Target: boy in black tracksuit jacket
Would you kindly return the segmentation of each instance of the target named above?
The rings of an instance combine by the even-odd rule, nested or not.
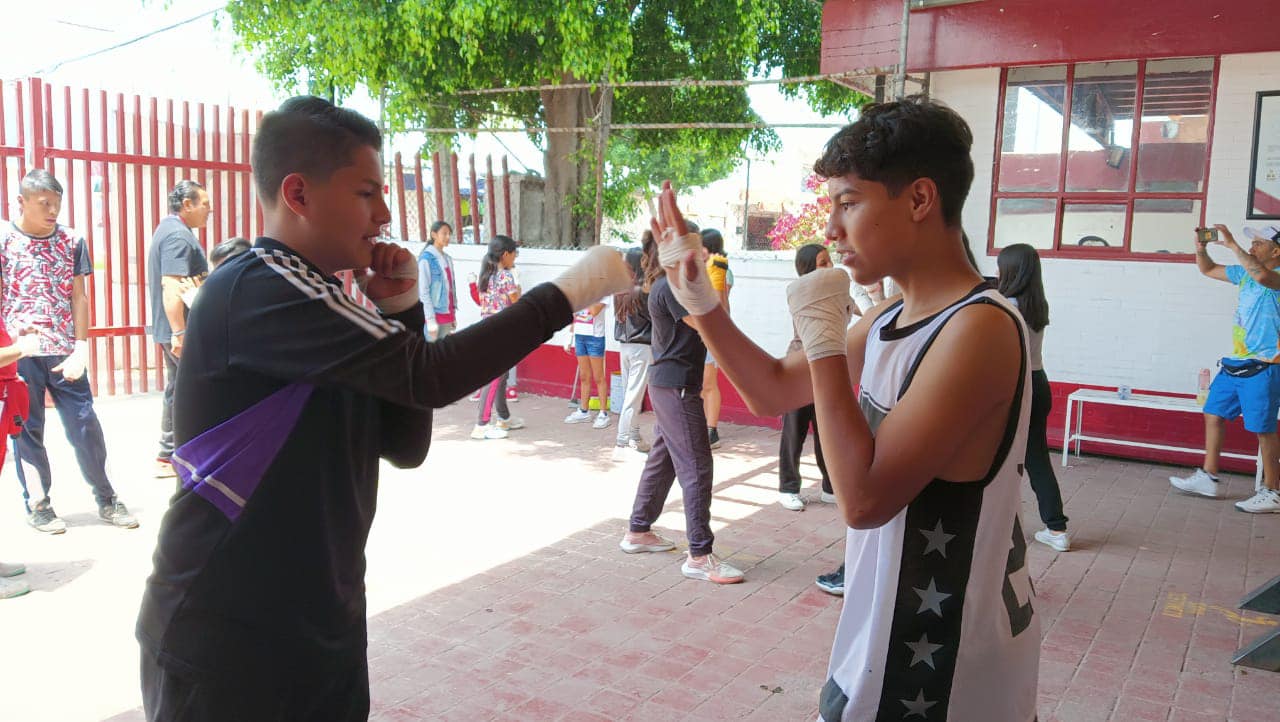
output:
[[[364,547],[376,508],[379,459],[404,467],[419,466],[429,449],[433,409],[452,403],[507,369],[569,322],[576,307],[628,285],[626,264],[610,249],[596,248],[556,282],[538,285],[505,311],[434,344],[424,340],[424,311],[404,273],[415,266],[411,254],[390,244],[373,243],[372,276],[358,270],[367,294],[383,311],[373,312],[353,301],[333,274],[281,241],[259,237],[252,250],[227,262],[211,275],[192,307],[177,389],[175,466],[183,483],[163,521],[136,631],[141,644],[144,706],[151,720],[359,720],[368,716]],[[346,122],[368,121],[316,98],[292,99],[278,111],[323,123],[340,113]],[[404,278],[413,299],[396,307],[372,289]],[[374,202],[373,228],[390,219],[379,196]],[[364,153],[379,146],[362,137]]]

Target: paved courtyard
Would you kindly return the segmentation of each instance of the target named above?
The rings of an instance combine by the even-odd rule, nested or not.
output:
[[[844,528],[833,507],[813,502],[803,514],[776,505],[776,434],[767,429],[724,426],[713,509],[718,551],[748,572],[745,584],[722,588],[681,578],[679,553],[627,556],[617,550],[642,460],[611,461],[613,431],[562,425],[563,401],[528,396],[512,408],[529,423],[505,442],[468,440],[474,405],[464,401],[439,413],[431,455],[422,469],[384,469],[379,513],[367,551],[374,720],[813,720],[840,601],[814,588],[813,577],[838,565]],[[1077,548],[1060,556],[1034,543],[1029,556],[1045,634],[1040,671],[1040,719],[1079,722],[1100,720],[1229,720],[1264,722],[1280,719],[1280,675],[1233,668],[1226,661],[1233,650],[1280,620],[1234,609],[1243,592],[1280,572],[1280,515],[1252,516],[1236,512],[1229,503],[1169,494],[1166,466],[1085,457],[1060,476]],[[173,483],[149,478],[160,401],[153,395],[98,402],[112,454],[109,470],[120,494],[142,521],[139,531],[120,531],[96,522],[91,498],[51,414],[49,436],[55,471],[53,502],[70,527],[65,536],[42,536],[25,527],[12,469],[2,472],[10,512],[0,517],[0,560],[27,562],[33,594],[0,603],[5,654],[0,657],[0,720],[141,720],[133,624],[155,537]],[[675,494],[658,525],[683,540],[680,501]],[[1235,475],[1226,486],[1233,500],[1250,494],[1253,480]],[[1023,527],[1040,528],[1029,488],[1024,496]],[[804,496],[816,497],[817,468],[809,463]]]

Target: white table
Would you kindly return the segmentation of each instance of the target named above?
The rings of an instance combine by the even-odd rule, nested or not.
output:
[[[1132,394],[1128,399],[1121,399],[1115,391],[1080,389],[1068,395],[1066,408],[1062,452],[1062,467],[1067,467],[1071,441],[1075,443],[1075,454],[1080,457],[1080,442],[1089,441],[1124,446],[1188,453],[1203,454],[1205,449],[1135,441],[1083,434],[1083,407],[1089,403],[1195,414],[1203,416],[1203,407],[1193,398],[1160,396],[1144,394]],[[1237,459],[1254,459],[1259,461],[1256,476],[1256,485],[1260,485],[1262,470],[1260,455],[1248,455],[1222,451],[1222,456]],[[1074,427],[1072,423],[1073,406],[1075,411]]]

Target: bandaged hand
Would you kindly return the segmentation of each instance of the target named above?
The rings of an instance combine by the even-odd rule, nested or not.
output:
[[[709,280],[714,290],[719,291],[724,291],[727,286],[728,259],[724,256],[720,254],[712,254],[707,260],[706,267]]]
[[[659,262],[667,271],[667,277],[674,297],[691,315],[698,316],[708,314],[720,305],[720,296],[712,285],[705,266],[696,260],[702,249],[701,235],[696,233],[677,234],[672,228],[666,228],[659,241]]]
[[[28,357],[38,355],[40,351],[40,341],[38,333],[28,333],[18,336],[14,343],[23,357]]]
[[[354,273],[356,284],[364,295],[372,301],[383,314],[396,314],[407,310],[419,302],[418,289],[418,265],[412,254],[395,244],[378,242],[374,247],[370,268]]]
[[[562,292],[575,312],[582,310],[608,296],[630,290],[634,282],[633,273],[620,252],[610,247],[596,246],[586,251],[579,260],[551,282]]]
[[[853,303],[850,293],[850,277],[842,270],[837,268],[817,269],[793,282],[787,287],[787,300],[794,324],[807,358],[811,362],[831,356],[847,354],[847,331],[852,314]]]
[[[67,381],[76,381],[83,376],[88,362],[89,353],[87,341],[83,340],[76,340],[72,352],[59,364],[50,370],[60,372]]]

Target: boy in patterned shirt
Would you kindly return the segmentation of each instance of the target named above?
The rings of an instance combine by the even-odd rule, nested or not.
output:
[[[50,172],[35,168],[22,179],[18,201],[21,218],[0,228],[0,296],[5,326],[10,329],[32,329],[39,335],[39,353],[19,360],[19,371],[30,388],[29,417],[15,443],[15,464],[31,526],[41,532],[59,534],[66,531],[66,524],[54,512],[49,495],[52,480],[48,456],[44,443],[45,393],[50,393],[85,479],[92,488],[101,521],[123,528],[136,528],[139,524],[118,499],[105,471],[106,445],[87,377],[89,309],[84,280],[93,271],[84,239],[57,221],[64,189]],[[40,493],[32,503],[29,475],[34,473],[40,482]]]

